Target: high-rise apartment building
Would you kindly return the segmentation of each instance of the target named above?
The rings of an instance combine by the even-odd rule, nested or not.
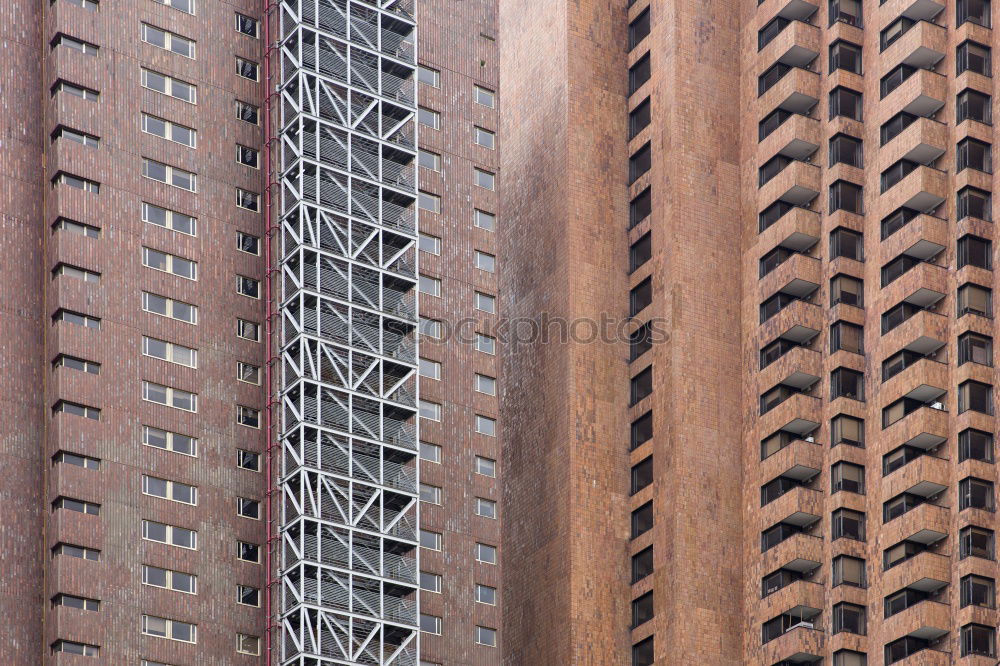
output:
[[[8,0],[0,9],[3,151],[0,322],[3,481],[0,485],[0,662],[14,664],[208,664],[450,666],[623,665],[888,666],[997,664],[996,507],[992,209],[992,3],[988,0],[269,0]]]

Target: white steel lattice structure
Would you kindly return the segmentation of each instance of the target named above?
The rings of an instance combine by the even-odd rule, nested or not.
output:
[[[418,658],[417,556],[418,502],[416,238],[416,78],[414,0],[280,0],[281,371],[281,562],[280,581],[281,665],[366,664],[416,666]]]

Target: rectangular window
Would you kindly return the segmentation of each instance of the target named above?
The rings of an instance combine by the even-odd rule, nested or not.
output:
[[[63,185],[95,194],[100,194],[100,183],[95,181],[63,172],[58,172],[52,181],[53,186]]]
[[[477,291],[475,294],[474,303],[475,309],[492,314],[496,313],[496,297],[492,295]]]
[[[830,119],[840,116],[859,121],[862,121],[863,105],[862,94],[856,91],[842,87],[836,87],[830,92],[829,99]]]
[[[968,477],[959,481],[959,506],[960,510],[971,508],[985,510],[987,511],[995,511],[993,483],[985,480],[972,477]]]
[[[866,635],[866,607],[849,603],[838,603],[833,606],[833,634],[845,632],[861,635]]]
[[[237,449],[237,467],[241,469],[257,472],[261,472],[261,454],[241,449]]]
[[[260,237],[239,231],[237,233],[237,237],[236,250],[257,256],[260,256]]]
[[[865,467],[851,463],[841,461],[834,464],[831,468],[831,472],[832,492],[846,491],[864,495],[865,491]]]
[[[628,32],[628,46],[629,50],[634,49],[650,32],[650,9],[646,8],[634,20],[630,22]]]
[[[57,543],[52,549],[52,553],[53,557],[61,555],[92,561],[100,561],[100,550],[63,543]]]
[[[475,417],[475,427],[477,433],[492,437],[496,435],[496,420],[492,418],[477,414]]]
[[[629,68],[628,79],[628,94],[630,95],[636,92],[651,77],[651,67],[650,54],[647,53],[640,58]]]
[[[153,0],[153,2],[173,8],[186,13],[194,15],[195,13],[195,0]]]
[[[423,107],[419,107],[417,116],[419,124],[435,130],[440,130],[440,114],[436,111]]]
[[[432,296],[439,297],[441,296],[441,280],[433,277],[421,274],[418,279],[418,288],[420,293]]]
[[[253,428],[260,428],[260,410],[242,405],[237,405],[237,413],[236,422],[241,425]]]
[[[260,367],[240,361],[237,361],[237,380],[243,382],[255,385],[260,385],[261,379]]]
[[[64,653],[87,657],[100,657],[100,646],[82,643],[74,641],[59,639],[52,644],[51,649],[53,653]]]
[[[837,321],[830,327],[831,354],[842,350],[861,355],[864,355],[863,340],[863,327],[844,321]]]
[[[193,261],[174,255],[143,246],[142,251],[143,265],[150,268],[168,273],[191,280],[197,280],[197,263]]]
[[[418,152],[418,163],[420,167],[429,169],[430,171],[440,172],[441,166],[441,156],[436,153],[421,149]]]
[[[651,143],[649,141],[631,155],[629,162],[629,184],[633,183],[644,174],[650,170],[652,157],[651,150]]]
[[[197,306],[185,303],[147,292],[142,292],[142,304],[143,310],[155,314],[179,320],[192,324],[197,324],[197,320],[198,310]]]
[[[100,238],[100,228],[61,217],[52,225],[53,232],[64,231],[86,237],[91,238]]]
[[[421,590],[434,593],[440,593],[442,588],[442,579],[441,575],[421,571],[419,575],[419,585]]]
[[[494,629],[481,626],[476,626],[476,643],[480,645],[491,647],[496,647],[497,631]]]
[[[237,119],[250,124],[255,125],[259,125],[259,107],[250,104],[236,99],[235,104],[235,110]]]
[[[831,184],[829,191],[829,212],[832,213],[838,210],[843,210],[850,213],[863,214],[863,191],[861,186],[844,180],[839,180]]]
[[[476,336],[475,345],[476,351],[491,355],[495,355],[496,343],[496,338],[481,333],[477,333]]]
[[[475,456],[475,472],[477,474],[492,478],[496,478],[496,462],[495,460],[479,456]]]
[[[630,494],[634,495],[652,484],[653,480],[653,456],[649,456],[638,463],[631,468],[631,475]]]
[[[60,400],[55,403],[52,409],[53,414],[64,413],[70,414],[76,416],[81,416],[93,420],[100,420],[101,409],[85,405],[64,400]]]
[[[959,45],[956,58],[957,66],[957,74],[961,74],[965,71],[971,71],[980,74],[984,76],[991,77],[992,70],[991,63],[991,51],[990,47],[968,40]]]
[[[65,276],[85,282],[99,284],[101,280],[101,274],[93,271],[63,263],[58,263],[52,271],[52,277],[55,278],[61,276]]]
[[[957,162],[957,171],[961,171],[968,167],[988,174],[992,173],[991,144],[967,137],[958,143],[956,152]]]
[[[163,588],[190,594],[197,594],[197,576],[150,565],[142,565],[142,584]]]
[[[839,538],[847,538],[861,541],[865,541],[865,514],[844,508],[835,510],[832,514],[832,538],[835,540]]]
[[[162,523],[146,520],[142,520],[142,539],[154,541],[193,550],[197,550],[197,532],[192,530]]]
[[[476,144],[489,149],[495,149],[495,133],[486,129],[474,125],[474,140]]]
[[[143,380],[142,387],[142,394],[144,400],[190,412],[197,412],[198,395],[193,393]]]
[[[648,97],[629,113],[629,139],[633,138],[637,135],[651,123],[651,105],[650,98]]]
[[[255,520],[259,520],[261,516],[261,509],[259,501],[241,497],[237,497],[236,507],[238,516]]]
[[[840,397],[844,397],[859,401],[864,401],[864,377],[862,373],[848,368],[841,367],[832,371],[830,376],[831,394],[831,401]]]
[[[633,584],[653,573],[653,547],[650,546],[631,557],[631,581]]]
[[[52,133],[52,140],[55,141],[58,139],[67,139],[81,144],[88,147],[95,148],[99,147],[100,140],[99,137],[83,132],[60,126]]]
[[[629,273],[633,272],[646,263],[651,257],[652,252],[651,241],[651,232],[647,232],[634,243],[630,246],[629,267]]]
[[[496,600],[497,592],[496,588],[489,586],[480,584],[476,584],[475,597],[477,603],[482,603],[488,605],[496,605]]]
[[[489,231],[495,231],[496,223],[496,218],[494,214],[476,209],[474,212],[474,225],[479,228]]]
[[[495,95],[494,91],[488,89],[478,85],[474,85],[475,101],[478,104],[491,108],[495,108]]]
[[[142,221],[152,224],[188,235],[195,236],[197,224],[196,218],[185,214],[148,203],[143,202],[142,207]]]
[[[149,426],[143,425],[143,445],[190,456],[197,457],[197,438],[192,437]]]
[[[259,65],[255,62],[243,58],[237,57],[235,59],[235,70],[237,75],[243,78],[253,81],[258,81],[259,75]]]
[[[632,653],[631,666],[653,666],[654,662],[654,635],[649,637],[632,646]]]
[[[839,69],[851,72],[857,74],[862,74],[862,49],[859,45],[841,40],[838,40],[829,46],[829,71],[832,73]]]
[[[53,458],[53,464],[68,464],[91,470],[96,470],[100,469],[100,459],[89,456],[72,453],[65,451],[59,451]]]
[[[442,447],[438,445],[427,442],[421,441],[419,449],[420,459],[427,462],[441,464],[441,457]]]
[[[191,59],[195,59],[195,41],[160,28],[155,27],[145,23],[141,23],[141,40],[159,48],[173,52]]]
[[[957,21],[958,25],[968,22],[974,23],[988,28],[991,27],[991,0],[957,0],[956,6],[957,14]]]
[[[836,276],[831,280],[830,285],[831,307],[841,303],[860,308],[864,308],[863,297],[863,284],[861,280],[847,275],[841,274]]]
[[[632,422],[631,429],[630,450],[633,450],[653,437],[653,422],[652,411],[648,411],[637,419]]]
[[[238,294],[256,299],[260,298],[261,292],[260,281],[246,276],[236,275],[236,290]]]
[[[995,631],[994,627],[975,624],[967,624],[961,628],[961,656],[979,655],[992,658],[996,656]]]
[[[60,308],[54,314],[52,318],[53,323],[64,321],[71,324],[82,326],[88,328],[100,329],[100,319],[92,316],[74,312]]]
[[[958,337],[959,365],[970,362],[992,367],[993,365],[992,339],[991,337],[971,332],[967,332]]]
[[[652,283],[652,276],[646,278],[636,286],[630,290],[629,298],[630,312],[631,317],[635,316],[652,303],[653,292]]]
[[[959,220],[969,217],[978,218],[990,222],[992,218],[991,193],[971,186],[966,186],[960,190],[957,196],[957,215]]]
[[[142,354],[173,363],[193,368],[197,368],[197,350],[181,345],[146,336],[142,337]]]
[[[259,35],[258,21],[255,19],[237,12],[235,15],[235,27],[236,31],[253,38],[257,38]]]
[[[650,365],[630,380],[630,405],[634,405],[649,395],[653,392],[653,369]]]
[[[197,488],[183,483],[146,475],[142,475],[143,494],[192,505],[197,505]]]
[[[476,561],[488,564],[497,564],[497,550],[495,546],[480,543],[475,544],[475,557]]]
[[[961,529],[959,533],[960,558],[971,557],[977,557],[990,560],[994,560],[995,544],[995,535],[993,530],[970,525]]]
[[[147,615],[142,615],[142,633],[147,635],[160,637],[193,644],[197,642],[197,626],[189,623]]]
[[[94,102],[98,101],[100,95],[99,91],[73,84],[63,80],[59,80],[51,89],[51,93],[53,96],[57,93],[64,92],[83,99]]]
[[[143,158],[143,176],[164,183],[192,192],[197,192],[197,175],[191,172],[146,158]]]
[[[422,483],[419,486],[419,491],[420,501],[430,504],[437,505],[441,504],[442,489],[440,487],[428,484]]]
[[[474,386],[476,392],[483,393],[489,395],[496,395],[496,379],[482,374],[476,373]]]
[[[257,193],[237,188],[236,191],[236,205],[241,208],[255,212],[259,212],[259,196]]]
[[[476,500],[476,515],[492,519],[496,519],[497,515],[497,506],[495,501],[477,497]]]
[[[865,560],[845,555],[841,555],[833,558],[833,585],[836,586],[843,584],[862,588],[866,587]]]
[[[992,290],[972,283],[967,283],[958,289],[958,316],[962,316],[966,314],[973,314],[989,318],[992,318]]]
[[[649,216],[652,210],[651,187],[647,187],[630,202],[630,222],[629,229],[634,227]]]
[[[831,167],[838,163],[843,163],[847,165],[859,168],[863,168],[863,145],[862,140],[840,132],[829,140],[829,164]]]
[[[491,273],[495,272],[496,259],[494,255],[477,250],[476,249],[474,257],[474,262],[477,269]]]
[[[652,528],[654,518],[652,501],[649,501],[631,513],[631,538],[634,539],[643,534]]]
[[[168,95],[192,104],[197,104],[197,87],[191,84],[142,67],[141,72],[141,86]]]
[[[992,270],[992,244],[990,240],[969,234],[967,234],[959,239],[957,247],[958,251],[958,268],[970,265],[987,270]]]
[[[60,497],[55,500],[52,505],[52,510],[54,511],[62,509],[90,515],[100,515],[100,511],[101,505],[96,503],[76,499],[67,497]]]
[[[253,168],[259,168],[259,153],[256,149],[238,144],[236,146],[236,161],[241,164]]]
[[[64,606],[94,612],[99,611],[100,601],[96,599],[87,598],[74,595],[64,594],[57,594],[52,600],[52,606]]]
[[[64,34],[60,34],[55,37],[51,43],[52,49],[60,46],[69,48],[89,56],[96,56],[100,50],[97,45],[74,38]]]
[[[441,84],[441,76],[439,70],[422,65],[419,65],[417,69],[417,78],[418,82],[436,88],[440,88]]]
[[[440,617],[427,614],[421,613],[419,619],[420,632],[435,635],[440,635],[442,632],[442,621]]]
[[[992,609],[996,607],[995,596],[995,579],[970,574],[963,577],[960,582],[961,592],[961,607],[971,606],[975,606]]]
[[[238,633],[237,636],[237,653],[255,656],[259,656],[261,652],[260,641],[260,637]]]
[[[256,607],[260,607],[260,590],[254,587],[242,585],[237,585],[237,597],[236,601],[238,604]]]
[[[991,124],[991,96],[972,89],[966,89],[958,94],[956,103],[957,123],[960,123],[967,119],[974,120],[986,124]]]
[[[440,551],[442,547],[442,535],[439,533],[421,529],[419,531],[419,539],[420,547],[434,551]]]
[[[237,559],[243,561],[254,563],[260,563],[260,545],[239,541],[237,543]]]
[[[237,319],[237,337],[254,342],[260,342],[260,324],[242,319]]]
[[[491,191],[495,189],[495,174],[478,168],[474,168],[475,185],[477,186]]]

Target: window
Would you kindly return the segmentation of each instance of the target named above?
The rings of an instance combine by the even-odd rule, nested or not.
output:
[[[237,285],[236,290],[238,294],[257,299],[260,298],[260,281],[246,276],[236,275],[236,281]]]
[[[99,100],[99,91],[73,84],[63,80],[59,80],[52,88],[51,93],[54,95],[59,92],[63,92],[82,98],[86,100],[95,102]]]
[[[241,164],[253,168],[259,168],[259,153],[256,149],[238,144],[236,146],[236,161]]]
[[[904,64],[900,64],[880,79],[880,97],[883,99],[898,87],[917,71],[917,68]]]
[[[970,410],[990,415],[993,415],[992,386],[972,380],[969,380],[959,385],[959,394],[958,411],[961,413]]]
[[[652,529],[654,517],[653,510],[653,502],[649,501],[631,513],[631,534],[630,538],[634,539]]]
[[[862,27],[862,15],[861,0],[829,0],[829,14],[831,27],[837,20],[853,26]]]
[[[146,475],[142,475],[142,490],[144,494],[191,505],[197,505],[197,488],[193,486],[179,482]]]
[[[474,257],[476,268],[491,273],[495,272],[495,267],[496,259],[494,255],[477,250],[476,249]]]
[[[420,209],[435,213],[441,213],[441,200],[439,196],[425,191],[420,191],[418,194],[418,205]]]
[[[259,125],[259,108],[255,106],[236,99],[235,104],[236,117],[240,120],[255,125]]]
[[[66,276],[86,282],[95,283],[100,283],[100,273],[62,263],[58,263],[52,272],[53,278],[65,275]]]
[[[992,244],[990,240],[968,234],[959,239],[957,248],[958,250],[958,268],[970,265],[988,270],[992,270]]]
[[[418,152],[418,163],[420,167],[426,168],[436,172],[439,172],[441,168],[441,157],[439,154],[421,149]]]
[[[861,541],[865,541],[865,514],[855,511],[841,508],[836,510],[832,514],[832,538],[835,540],[842,537]]]
[[[237,449],[237,467],[251,471],[258,472],[261,470],[261,454],[241,449]]]
[[[476,291],[474,301],[475,309],[489,313],[496,313],[496,297],[482,292]]]
[[[630,228],[634,227],[649,216],[652,210],[651,187],[646,187],[641,193],[631,200],[630,205]]]
[[[142,615],[142,633],[153,636],[161,637],[184,642],[193,643],[197,643],[197,629],[196,625],[184,622],[147,615]]]
[[[960,510],[971,508],[985,510],[987,511],[995,511],[993,483],[988,481],[972,477],[968,477],[959,481],[959,504]]]
[[[142,221],[192,236],[196,235],[196,218],[158,206],[144,202],[142,205]]]
[[[831,185],[829,191],[829,212],[832,213],[838,210],[843,210],[847,212],[858,214],[863,214],[863,208],[862,187],[853,183],[842,180],[838,180]]]
[[[419,400],[419,418],[435,421],[441,421],[441,404],[431,402],[424,400]]]
[[[991,97],[983,93],[970,89],[966,89],[957,95],[956,113],[957,111],[957,123],[960,123],[967,119],[974,120],[986,124],[991,124]]]
[[[628,46],[629,50],[634,49],[650,32],[650,11],[648,7],[640,13],[629,25],[628,34]]]
[[[441,464],[441,446],[427,442],[421,441],[419,449],[420,459],[428,462]]]
[[[197,87],[188,83],[154,71],[141,68],[141,85],[157,92],[168,95],[189,103],[195,104],[197,100]]]
[[[259,194],[238,188],[236,190],[236,206],[242,208],[255,212],[259,212]]]
[[[67,139],[81,144],[88,147],[95,148],[99,146],[100,139],[96,136],[80,131],[70,129],[66,127],[61,126],[52,133],[52,140],[63,139]]]
[[[480,456],[475,456],[475,473],[492,478],[496,478],[496,460],[491,459]]]
[[[91,238],[100,238],[100,228],[60,217],[52,226],[53,232],[60,231],[66,231],[75,234]]]
[[[491,232],[495,230],[496,222],[496,218],[494,214],[484,211],[476,209],[474,212],[474,226]]]
[[[142,520],[142,539],[154,541],[193,550],[197,550],[197,531],[147,520]]]
[[[630,273],[636,270],[650,259],[652,251],[651,244],[651,232],[647,232],[634,243],[630,246],[629,261],[629,269]]]
[[[651,276],[645,279],[630,291],[630,316],[634,316],[651,304],[653,292],[651,280]]]
[[[651,144],[648,142],[641,147],[630,157],[629,164],[629,184],[633,183],[651,168]]]
[[[142,584],[173,590],[190,594],[197,594],[197,576],[167,569],[148,565],[142,565]]]
[[[994,463],[993,443],[994,439],[991,433],[969,428],[959,433],[959,462],[970,459],[977,460],[989,463]]]
[[[843,227],[839,227],[830,234],[830,255],[831,259],[840,257],[844,257],[859,261],[863,261],[863,236],[859,233]]]
[[[966,41],[958,46],[956,59],[957,65],[957,73],[960,74],[966,71],[974,72],[991,78],[991,51],[990,47],[971,41]]]
[[[59,451],[53,458],[53,464],[69,464],[86,469],[97,470],[100,468],[100,459],[84,455],[77,454],[64,451]]]
[[[419,575],[419,585],[421,590],[436,593],[440,593],[442,588],[442,578],[440,575],[421,571]]]
[[[862,141],[854,137],[842,133],[836,135],[830,139],[829,146],[829,161],[831,167],[838,163],[843,163],[854,167],[863,168],[863,158]]]
[[[832,279],[830,285],[831,307],[841,303],[861,308],[863,307],[863,284],[861,280],[844,274],[840,274]]]
[[[51,647],[52,653],[62,653],[71,654],[88,657],[100,657],[100,647],[96,645],[86,644],[74,641],[59,639],[53,643]]]
[[[636,360],[652,348],[653,340],[652,323],[647,321],[641,325],[638,329],[629,334],[629,341],[630,361]]]
[[[195,58],[195,41],[145,23],[141,23],[141,39],[145,42],[165,50],[168,50],[191,59]]]
[[[838,86],[832,90],[829,97],[830,119],[840,116],[846,117],[854,120],[861,121],[863,109],[862,98],[862,94],[856,91],[846,88]]]
[[[495,501],[477,497],[476,500],[476,515],[492,519],[496,518],[497,510]]]
[[[143,444],[152,447],[196,457],[198,440],[196,438],[145,425],[143,427]]]
[[[991,212],[992,208],[991,203],[991,193],[971,186],[966,186],[960,190],[957,196],[957,214],[959,220],[968,217],[978,218],[987,221],[991,221],[992,217]]]
[[[475,592],[476,598],[476,602],[491,605],[496,605],[496,596],[497,590],[493,587],[480,584],[476,584]]]
[[[97,11],[99,8],[99,4],[98,0],[65,0],[71,5],[84,8],[90,11]]]
[[[93,420],[100,420],[101,409],[64,400],[60,400],[55,403],[52,409],[53,414],[61,413],[65,413],[77,416],[81,416]]]
[[[651,123],[651,105],[650,98],[648,97],[629,113],[629,139],[632,139]]]
[[[480,127],[474,125],[474,139],[475,143],[486,148],[491,149],[495,149],[495,133]]]
[[[475,347],[476,351],[477,351],[491,355],[495,355],[496,339],[484,334],[478,333],[476,334]]]
[[[63,172],[58,172],[52,181],[53,186],[60,185],[64,185],[91,193],[95,194],[99,194],[100,190],[100,183],[95,181]]]
[[[631,562],[631,573],[632,571],[631,581],[633,584],[649,575],[653,572],[653,547],[649,546],[632,557]]]
[[[630,95],[636,92],[651,76],[651,64],[649,52],[640,58],[629,68],[628,79],[628,94]]]
[[[256,520],[260,518],[260,502],[246,498],[238,497],[236,503],[238,516]]]
[[[977,606],[991,609],[995,607],[995,579],[970,574],[963,577],[960,582],[961,594],[961,607],[972,606]]]
[[[258,81],[259,69],[259,65],[255,62],[239,57],[235,57],[235,71],[238,76],[254,81]]]
[[[842,649],[833,653],[833,666],[867,666],[867,656],[863,653],[857,652],[852,650]]]
[[[493,109],[495,105],[495,92],[486,88],[476,85],[474,87],[474,97],[476,103]]]
[[[968,21],[986,27],[991,27],[991,0],[958,0],[956,5],[957,13],[957,21],[958,25]]]
[[[419,107],[417,116],[419,124],[423,125],[436,130],[440,129],[440,113],[424,107]]]
[[[52,511],[63,509],[90,515],[100,515],[100,504],[66,497],[59,497],[52,503]]]
[[[237,319],[237,337],[255,342],[260,342],[260,324],[241,319]]]
[[[254,563],[260,563],[260,545],[239,541],[237,543],[237,559],[243,561]]]
[[[496,395],[496,379],[488,376],[476,373],[475,378],[475,391],[489,395]]]
[[[477,414],[475,420],[475,427],[477,433],[492,437],[496,435],[496,420],[482,415]]]
[[[419,542],[421,547],[431,550],[440,551],[442,546],[442,534],[421,529],[419,532]]]
[[[961,628],[961,656],[978,655],[992,657],[996,657],[995,640],[995,630],[993,627],[975,624],[967,624]]]
[[[829,48],[830,73],[840,69],[858,74],[862,74],[862,51],[861,46],[841,40],[836,40]]]
[[[637,598],[632,601],[632,629],[654,618],[653,593],[654,592],[650,591]]]
[[[653,483],[653,457],[649,456],[635,465],[631,469],[631,488],[630,492],[633,496]]]
[[[419,619],[420,631],[431,634],[440,635],[442,632],[442,621],[440,617],[421,613]]]
[[[880,127],[880,143],[883,147],[917,120],[917,116],[904,112],[899,112]],[[899,210],[908,210],[904,208]],[[884,237],[888,235],[884,233]]]
[[[167,184],[192,192],[197,191],[197,175],[193,173],[165,164],[147,158],[143,158],[143,176]]]
[[[237,416],[236,420],[238,424],[253,428],[260,428],[260,410],[242,405],[237,405]]]
[[[835,416],[831,421],[831,446],[835,446],[839,444],[844,444],[863,448],[865,443],[864,432],[864,421],[860,419],[843,414]]]
[[[842,367],[836,369],[832,372],[830,377],[831,387],[831,400],[835,399],[839,397],[844,397],[860,401],[864,401],[864,378],[863,373]]]
[[[443,326],[441,321],[427,318],[421,316],[419,322],[418,331],[421,336],[438,340],[442,338],[443,332]]]
[[[844,585],[854,586],[863,588],[866,587],[865,560],[845,555],[839,555],[833,559],[833,586]]]
[[[653,389],[653,370],[651,365],[630,380],[630,404],[634,405],[652,393]]]
[[[961,171],[966,168],[971,168],[986,173],[992,173],[991,148],[990,144],[967,137],[958,143],[957,148],[957,171]]]
[[[197,394],[143,380],[142,389],[143,400],[191,412],[197,412]]]
[[[424,358],[419,358],[419,372],[420,376],[430,378],[428,379],[440,380],[441,376],[441,363]]]
[[[838,603],[833,606],[833,633],[847,632],[862,635],[866,635],[866,607],[849,603]]]
[[[96,56],[99,51],[99,47],[94,44],[73,38],[63,34],[56,36],[51,45],[54,48],[61,46],[70,48],[88,56]]]
[[[864,355],[863,342],[863,327],[843,321],[837,321],[830,327],[831,354],[841,350],[861,355]]]
[[[971,557],[977,557],[990,560],[994,559],[994,554],[995,536],[993,531],[988,529],[970,525],[963,528],[959,531],[960,558]]]
[[[491,173],[475,167],[474,171],[475,181],[475,185],[488,190],[494,190],[495,184],[495,175]]]
[[[631,666],[652,666],[654,663],[654,635],[649,637],[632,646],[632,655]]]
[[[237,585],[237,597],[236,601],[238,604],[256,607],[260,607],[260,590],[254,587],[242,585]]]
[[[441,83],[440,76],[440,71],[420,64],[417,69],[417,79],[419,83],[429,85],[435,88],[440,88]]]
[[[633,450],[653,437],[653,422],[652,411],[648,411],[633,422],[631,426],[631,431],[630,450]]]
[[[497,550],[495,546],[479,543],[475,544],[475,557],[476,561],[488,564],[497,564]]]
[[[190,14],[195,14],[195,0],[153,0],[153,2],[168,6],[183,12]]]
[[[257,20],[237,12],[235,15],[235,27],[236,31],[248,36],[255,38],[257,38],[259,33],[258,24]]]
[[[976,363],[992,367],[992,337],[981,335],[970,332],[966,332],[958,338],[959,365],[968,362]]]
[[[865,494],[865,468],[862,466],[842,461],[834,464],[831,469],[832,492],[837,492],[842,490],[861,494]]]
[[[437,505],[441,505],[441,494],[442,488],[428,484],[421,483],[419,486],[419,491],[420,501],[431,504]]]
[[[143,336],[142,343],[142,354],[188,367],[197,368],[197,350],[178,344],[168,342],[147,336]]]
[[[256,656],[260,656],[260,637],[238,633],[237,636],[237,647],[236,649],[238,653]]]
[[[143,265],[150,268],[161,271],[166,272],[188,279],[193,280],[197,280],[197,263],[190,260],[146,247],[143,247]]]
[[[142,306],[145,311],[162,316],[168,317],[196,325],[198,311],[196,306],[157,295],[147,292],[143,292],[142,299]]]
[[[93,561],[99,561],[100,557],[100,550],[63,543],[57,543],[52,549],[52,556],[65,555],[71,557]]]

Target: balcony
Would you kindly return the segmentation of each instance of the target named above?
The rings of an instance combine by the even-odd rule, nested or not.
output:
[[[909,18],[915,21],[927,21],[932,19],[942,12],[945,8],[943,0],[887,0],[878,7],[883,27],[897,17],[902,16]]]
[[[759,331],[760,339],[766,341],[781,337],[796,342],[805,342],[818,334],[825,327],[825,319],[823,311],[818,305],[800,300],[788,305],[761,325]]]
[[[899,564],[883,573],[883,583],[882,590],[893,591],[908,587],[924,591],[931,591],[947,585],[951,578],[951,558],[945,555],[926,550]]]
[[[762,254],[778,246],[782,246],[797,252],[803,252],[809,249],[819,241],[822,226],[820,215],[813,211],[803,208],[795,208],[788,212],[759,234],[758,245]]]
[[[949,338],[949,318],[929,310],[921,310],[887,333],[882,339],[881,347],[888,350],[895,349],[906,349],[922,354],[929,354],[944,346]]]
[[[759,282],[758,293],[762,300],[780,291],[798,298],[807,298],[818,290],[822,277],[822,269],[821,262],[816,258],[803,254],[794,254],[765,276]]]
[[[892,662],[891,666],[953,666],[952,656],[950,652],[939,650],[932,648],[925,648],[899,661]],[[988,661],[989,666],[993,666],[995,660]],[[983,666],[980,664],[975,664],[975,666]]]
[[[821,169],[816,165],[801,161],[794,160],[760,188],[758,198],[762,204],[767,205],[779,200],[789,203],[795,206],[805,206],[820,193]]]
[[[781,568],[802,572],[812,571],[820,565],[824,557],[823,552],[824,542],[821,537],[805,533],[798,533],[781,542],[764,553],[761,558],[761,575],[765,574]]]
[[[884,497],[894,497],[904,492],[928,499],[940,494],[948,488],[951,465],[951,461],[929,455],[922,455],[889,475],[883,481],[882,488]]]
[[[947,220],[929,215],[918,215],[904,226],[893,233],[884,240],[879,249],[882,258],[886,261],[904,254],[926,262],[946,249],[950,239]]]
[[[926,450],[939,445],[946,440],[949,429],[949,413],[941,409],[924,406],[905,416],[884,431],[891,439],[892,445],[887,448],[895,448],[896,445],[905,444]]]
[[[823,512],[824,493],[802,486],[797,486],[761,508],[759,516],[762,525],[773,525],[780,522],[795,526],[803,529],[819,521]]]
[[[822,374],[823,362],[821,353],[812,349],[800,346],[792,349],[760,371],[758,378],[758,386],[774,386],[780,383],[804,390],[818,382]]]
[[[886,547],[904,540],[908,540],[924,544],[932,544],[947,537],[949,531],[951,513],[948,508],[930,503],[923,503],[888,523],[884,524],[878,532],[878,540],[881,547]]]
[[[822,468],[824,455],[823,446],[803,439],[797,439],[762,461],[760,465],[759,478],[764,481],[783,476],[801,481],[807,480],[816,476]]]
[[[758,419],[759,432],[768,433],[784,430],[800,435],[806,435],[819,427],[821,419],[821,402],[818,398],[802,393],[796,393],[783,401]]]
[[[884,209],[890,211],[902,206],[923,212],[931,212],[945,201],[949,190],[947,173],[924,165],[917,165],[914,169],[883,193],[880,203],[887,204]]]
[[[758,5],[756,14],[761,20],[760,28],[774,17],[778,16],[795,21],[806,21],[818,11],[818,3],[805,0],[764,0]]]
[[[803,160],[811,156],[818,150],[821,139],[820,122],[813,118],[795,113],[770,134],[759,144],[758,155],[766,159],[778,154],[784,155],[796,160]]]
[[[943,155],[949,142],[947,125],[930,118],[919,117],[886,144],[879,152],[879,166],[884,169],[894,164],[901,159],[906,159],[920,164],[928,165]]]
[[[772,664],[780,662],[810,664],[819,661],[825,652],[825,644],[826,636],[820,624],[815,623],[805,623],[792,629],[763,645],[761,663],[766,664]]]
[[[944,58],[948,43],[947,30],[942,26],[926,21],[918,21],[880,55],[880,60],[891,67],[903,64],[922,69],[931,69]]]
[[[945,297],[949,289],[948,284],[948,271],[945,267],[925,262],[921,262],[892,282],[892,292],[906,295],[903,300],[920,308],[929,308]]]
[[[794,582],[786,586],[766,597],[767,602],[758,606],[758,619],[764,621],[773,616],[774,609],[804,607],[816,609],[824,607],[824,586],[820,583],[804,579]],[[766,617],[761,616],[767,613],[771,614]]]
[[[896,88],[878,104],[878,121],[880,125],[902,110],[918,116],[930,117],[943,107],[948,96],[948,81],[946,76],[924,69],[919,69],[904,82]]]
[[[950,615],[951,605],[931,600],[925,600],[903,611],[884,620],[881,628],[884,636],[911,636],[925,640],[934,640],[948,633],[951,626]]]
[[[779,62],[795,67],[805,67],[811,63],[819,56],[820,48],[820,30],[814,25],[800,21],[792,21],[789,25],[770,41],[758,54],[757,62],[762,65],[762,69]]]
[[[796,66],[758,98],[757,107],[758,117],[762,117],[776,109],[782,109],[793,113],[806,114],[819,102],[820,88],[820,76],[816,73]]]
[[[892,399],[899,395],[923,403],[938,398],[946,392],[946,387],[950,385],[949,368],[947,364],[928,357],[923,357],[882,383],[879,389],[879,395]]]

